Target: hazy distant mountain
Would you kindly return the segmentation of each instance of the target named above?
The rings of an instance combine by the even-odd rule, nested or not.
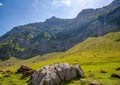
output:
[[[84,10],[77,15],[78,16],[72,19],[61,19],[54,17],[51,18],[46,20],[45,22],[35,23],[24,25],[19,26],[15,27],[10,31],[1,37],[0,38],[0,59],[4,60],[9,58],[13,56],[17,58],[21,58],[24,59],[32,57],[36,55],[41,55],[52,52],[63,51],[67,50],[78,43],[92,36],[100,36],[112,31],[120,31],[120,0],[114,0],[111,4],[102,8],[94,9],[88,9]]]

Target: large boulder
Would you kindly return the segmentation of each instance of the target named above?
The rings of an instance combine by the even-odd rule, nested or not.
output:
[[[58,63],[54,64],[56,63],[49,65],[45,66],[38,71],[35,71],[28,85],[61,85],[64,81],[68,81],[74,79],[76,77],[83,77],[84,75],[84,73],[80,66],[80,65],[73,66],[67,63],[62,63],[56,64]]]

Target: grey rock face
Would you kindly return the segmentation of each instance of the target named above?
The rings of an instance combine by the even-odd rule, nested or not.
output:
[[[41,69],[39,71],[35,71],[33,75],[31,80],[30,81],[28,85],[60,85],[65,81],[71,80],[75,78],[76,77],[82,77],[84,76],[84,72],[83,71],[79,65],[73,66],[67,63],[61,63],[57,64],[53,64],[45,66]]]

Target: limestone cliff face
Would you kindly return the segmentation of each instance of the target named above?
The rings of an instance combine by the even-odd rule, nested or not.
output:
[[[84,10],[78,14],[78,16],[72,19],[61,19],[54,17],[48,19],[44,22],[35,23],[24,25],[19,26],[15,27],[10,31],[4,35],[0,37],[0,59],[8,59],[8,58],[13,56],[17,58],[27,59],[36,55],[41,55],[52,52],[58,52],[67,50],[76,44],[92,36],[100,36],[112,31],[120,31],[120,0],[114,0],[111,4],[102,8],[94,9],[88,9]]]

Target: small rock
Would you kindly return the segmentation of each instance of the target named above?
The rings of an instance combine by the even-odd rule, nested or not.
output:
[[[100,73],[107,73],[107,71],[101,70],[100,69]]]
[[[120,74],[116,74],[114,73],[110,76],[116,78],[120,78]]]
[[[14,84],[12,85],[16,85],[18,84]]]
[[[31,68],[27,66],[21,65],[21,66],[17,71],[16,73],[20,73],[24,74],[20,77],[23,78],[30,76],[34,73],[35,70],[34,70]]]
[[[3,74],[7,73],[3,71],[2,74]]]
[[[83,85],[87,83],[88,81],[85,79],[80,79],[80,84]]]
[[[116,71],[119,71],[120,69],[120,67],[116,68]]]
[[[13,81],[9,81],[9,83],[13,83]]]
[[[100,81],[94,80],[93,79],[90,83],[90,85],[102,85],[98,82]]]
[[[11,64],[9,63],[4,64],[7,66],[11,66]]]
[[[94,78],[95,78],[95,74],[93,72],[89,72],[88,75],[89,77]]]
[[[7,73],[13,73],[9,70],[6,70]]]
[[[22,66],[17,70],[17,73],[24,73],[24,72],[32,70],[33,69],[29,67],[24,65],[20,65]]]
[[[9,74],[5,74],[4,77],[9,77]]]
[[[0,72],[2,72],[4,71],[0,69]]]

